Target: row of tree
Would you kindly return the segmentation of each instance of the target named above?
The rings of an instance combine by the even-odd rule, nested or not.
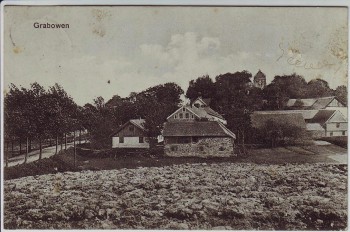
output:
[[[39,144],[39,160],[42,156],[42,145],[44,140],[54,138],[56,142],[56,154],[58,150],[59,138],[60,140],[62,149],[63,140],[67,146],[67,134],[83,128],[82,122],[80,119],[82,114],[82,110],[65,91],[60,85],[56,84],[48,88],[47,90],[37,83],[32,83],[29,89],[22,87],[20,88],[12,84],[4,99],[4,131],[5,139],[8,148],[8,143],[12,143],[12,154],[13,152],[13,142],[19,140],[20,152],[21,150],[22,142],[25,141],[26,146],[25,163],[27,160],[31,145],[31,141],[36,140]]]

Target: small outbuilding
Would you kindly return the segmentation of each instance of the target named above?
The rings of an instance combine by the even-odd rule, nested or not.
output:
[[[144,126],[145,120],[143,119],[131,119],[119,128],[112,136],[112,148],[149,148],[149,144],[148,140]]]

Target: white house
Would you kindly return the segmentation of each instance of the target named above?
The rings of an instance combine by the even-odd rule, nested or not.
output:
[[[145,120],[143,119],[134,119],[130,120],[119,128],[112,136],[112,148],[149,148],[149,144],[147,136],[145,131],[144,124]]]

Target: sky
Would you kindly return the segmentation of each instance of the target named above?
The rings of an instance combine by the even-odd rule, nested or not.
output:
[[[277,75],[296,73],[303,76],[307,81],[318,77],[328,81],[331,88],[347,84],[348,62],[348,17],[346,8],[335,7],[203,7],[175,6],[171,7],[135,6],[5,6],[4,17],[4,91],[8,91],[10,83],[28,88],[32,82],[37,82],[46,88],[58,82],[80,106],[101,95],[106,101],[114,95],[125,97],[132,92],[138,92],[158,84],[174,82],[180,85],[186,93],[189,81],[207,74],[214,80],[217,75],[226,73],[247,70],[254,76],[259,70],[266,74],[268,84]],[[34,28],[35,22],[43,24],[50,23],[69,24],[69,28],[52,29]]]

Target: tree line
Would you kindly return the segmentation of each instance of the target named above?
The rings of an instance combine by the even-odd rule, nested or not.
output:
[[[321,79],[312,80],[308,82],[301,76],[294,73],[290,75],[275,76],[272,82],[263,89],[254,87],[251,73],[245,70],[240,72],[221,74],[212,79],[207,75],[199,77],[190,81],[186,94],[181,87],[175,83],[167,83],[154,86],[138,93],[133,92],[127,97],[123,98],[117,95],[106,101],[102,97],[98,97],[89,103],[79,107],[60,85],[56,84],[46,89],[37,83],[31,84],[30,88],[17,87],[11,83],[9,90],[4,99],[4,123],[5,141],[10,143],[16,140],[20,140],[20,144],[26,142],[26,155],[30,146],[30,141],[34,139],[39,141],[40,159],[42,152],[42,141],[48,138],[55,140],[56,153],[59,143],[64,144],[68,134],[77,130],[85,129],[89,130],[91,146],[96,149],[109,148],[111,143],[111,136],[116,129],[131,119],[145,118],[145,126],[151,147],[156,143],[156,138],[160,134],[166,118],[178,108],[182,102],[181,97],[184,93],[186,97],[192,101],[199,97],[212,99],[209,106],[224,116],[228,123],[227,127],[236,134],[238,143],[244,144],[251,141],[256,133],[251,126],[250,114],[256,110],[275,110],[282,109],[286,101],[290,98],[310,98],[330,96],[336,95],[342,102],[347,103],[347,86],[339,86],[334,90],[330,88],[327,82]]]
[[[13,150],[14,141],[19,141],[20,153],[22,149],[22,143],[24,143],[26,149],[24,162],[27,162],[28,154],[31,149],[31,141],[38,141],[39,151],[39,159],[42,159],[42,143],[48,139],[55,139],[56,153],[58,152],[59,140],[62,148],[64,142],[67,147],[67,134],[83,128],[82,121],[80,120],[82,113],[82,108],[78,106],[60,85],[56,84],[50,87],[46,90],[43,86],[35,82],[30,85],[30,88],[18,87],[13,84],[10,85],[9,92],[5,94],[4,103],[4,132],[6,147],[9,148],[9,142]],[[6,164],[7,164],[9,151],[7,151]]]

